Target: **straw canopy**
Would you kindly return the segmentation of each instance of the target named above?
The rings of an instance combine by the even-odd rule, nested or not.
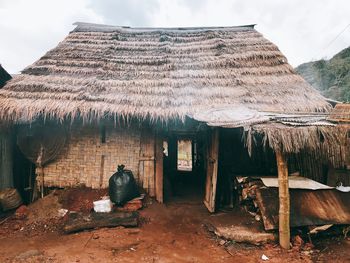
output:
[[[145,119],[166,121],[173,118],[181,119],[205,110],[224,106],[234,108],[242,105],[249,109],[261,111],[288,112],[328,112],[330,107],[323,97],[296,73],[276,46],[266,39],[251,26],[203,28],[129,28],[81,23],[77,23],[77,27],[55,48],[47,53],[35,63],[23,70],[22,74],[10,81],[0,92],[0,116],[1,120],[20,121],[32,121],[37,118],[71,119],[82,118],[86,121],[93,121],[103,118],[135,117]]]

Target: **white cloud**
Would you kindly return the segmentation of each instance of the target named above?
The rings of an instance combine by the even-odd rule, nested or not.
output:
[[[350,27],[331,46],[327,47],[328,43],[347,25],[350,23],[350,2],[347,0],[292,0],[288,1],[272,0],[256,1],[250,0],[245,1],[237,0],[213,0],[195,1],[198,5],[184,5],[185,1],[183,0],[174,1],[170,0],[159,0],[160,12],[154,16],[152,24],[158,26],[162,25],[175,26],[208,26],[219,25],[226,26],[250,24],[257,24],[256,28],[270,40],[277,44],[282,51],[287,57],[292,65],[296,66],[301,63],[314,59],[319,59],[323,57],[329,57],[344,48],[350,46]]]
[[[16,73],[39,58],[56,45],[60,41],[74,28],[71,24],[78,20],[95,22],[100,23],[104,22],[103,17],[98,15],[91,9],[86,6],[86,1],[82,0],[71,1],[69,0],[51,1],[43,0],[33,0],[29,1],[23,0],[5,0],[0,2],[0,30],[1,34],[0,49],[0,61],[7,70],[12,73]]]
[[[257,23],[256,28],[269,39],[279,46],[282,51],[294,66],[312,59],[318,59],[331,56],[342,49],[350,45],[350,27],[331,45],[327,46],[350,21],[350,2],[346,0],[291,0],[287,1],[273,0],[248,0],[244,1],[238,0],[127,0],[74,0],[0,0],[0,30],[1,34],[0,49],[0,61],[11,73],[15,73],[32,63],[64,38],[73,29],[72,22],[79,21],[136,26],[227,26]]]

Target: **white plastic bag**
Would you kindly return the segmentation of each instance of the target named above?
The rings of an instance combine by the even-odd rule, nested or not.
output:
[[[109,198],[104,200],[100,200],[96,201],[93,202],[94,207],[94,211],[96,212],[103,213],[111,212],[112,208],[112,203]]]

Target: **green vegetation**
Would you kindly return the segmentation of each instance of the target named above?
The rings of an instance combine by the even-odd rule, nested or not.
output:
[[[337,100],[346,102],[350,102],[350,46],[337,54],[329,60],[321,60],[302,64],[296,68],[296,71],[307,81],[314,87],[319,90],[325,97]]]

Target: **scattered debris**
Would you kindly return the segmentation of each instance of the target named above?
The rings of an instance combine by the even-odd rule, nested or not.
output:
[[[43,198],[41,198],[36,201],[28,206],[28,213],[27,222],[25,222],[29,225],[32,224],[36,222],[46,222],[52,220],[50,219],[55,219],[59,218],[59,210],[63,208],[59,201],[59,196],[60,192],[55,190]]]

